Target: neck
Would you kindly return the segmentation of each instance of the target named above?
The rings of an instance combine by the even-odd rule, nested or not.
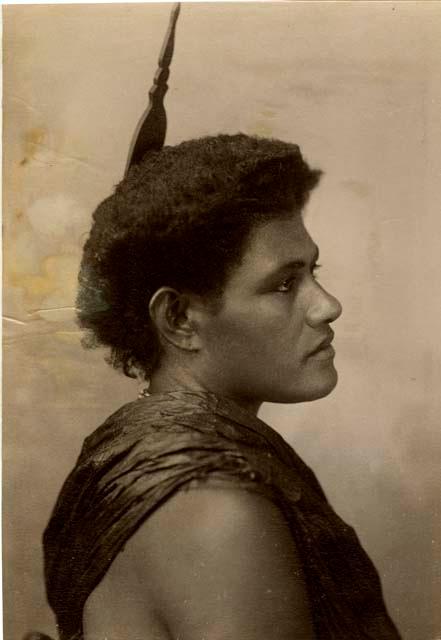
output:
[[[262,402],[237,396],[217,388],[213,384],[207,385],[185,367],[175,365],[174,367],[159,366],[151,375],[149,387],[149,392],[152,394],[166,393],[178,391],[199,392],[209,392],[221,397],[231,400],[250,413],[256,416]]]

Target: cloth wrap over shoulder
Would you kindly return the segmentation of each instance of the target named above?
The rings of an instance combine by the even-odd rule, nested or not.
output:
[[[280,435],[263,422],[231,402],[210,394],[177,392],[143,398],[122,407],[87,439],[75,467],[65,482],[44,535],[45,575],[48,600],[55,614],[61,640],[80,640],[82,636],[82,615],[86,600],[101,580],[114,559],[134,533],[153,512],[175,492],[205,482],[233,483],[239,489],[260,492],[277,504],[285,516],[296,543],[304,571],[317,640],[397,640],[399,635],[385,608],[378,573],[362,548],[354,531],[339,518],[329,504],[315,476]]]

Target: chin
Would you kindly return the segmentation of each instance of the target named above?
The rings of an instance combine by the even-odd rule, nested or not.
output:
[[[333,391],[337,383],[337,379],[333,384],[328,386],[325,388],[318,390],[316,390],[307,395],[302,399],[296,402],[309,402],[321,399],[329,395]]]
[[[283,403],[294,403],[309,402],[323,398],[327,396],[333,391],[337,384],[338,380],[338,374],[334,367],[325,374],[324,372],[319,376],[311,376],[302,381],[303,385],[295,384],[293,388],[285,390],[278,394],[278,398],[270,400],[270,402]]]
[[[305,396],[303,400],[299,400],[302,402],[307,402],[317,400],[323,398],[327,396],[333,391],[337,384],[338,380],[338,375],[336,370],[333,366],[332,369],[325,377],[324,375],[322,380],[317,380],[314,385],[314,380],[311,380],[311,385],[310,389],[305,390]]]

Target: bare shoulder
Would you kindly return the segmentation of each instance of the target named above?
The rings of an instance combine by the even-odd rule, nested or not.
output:
[[[147,609],[157,613],[159,623],[171,632],[171,637],[191,638],[207,636],[214,640],[241,637],[257,640],[270,637],[277,640],[299,637],[305,640],[314,638],[304,579],[296,547],[285,518],[277,506],[263,495],[238,488],[232,487],[209,487],[180,491],[167,500],[140,528],[114,563],[105,579],[110,589],[108,596],[112,601],[112,592],[121,594],[121,586],[130,597],[127,602],[139,604],[142,617]]]
[[[181,559],[183,544],[189,555],[194,553],[196,562],[201,565],[201,559],[208,555],[213,563],[217,557],[231,566],[240,557],[241,569],[245,568],[244,561],[252,556],[254,565],[260,550],[262,556],[261,561],[269,560],[269,556],[289,558],[293,564],[298,564],[297,551],[286,521],[279,508],[264,496],[250,491],[237,489],[233,484],[231,488],[202,488],[180,492],[165,504],[146,525],[144,530],[148,535],[139,537],[138,543],[147,547],[152,556],[152,561],[162,563],[164,544],[167,543],[170,555],[176,551]]]

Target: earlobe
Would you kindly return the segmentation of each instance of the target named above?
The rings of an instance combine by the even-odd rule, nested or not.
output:
[[[150,316],[160,336],[168,342],[181,349],[188,351],[196,351],[199,347],[199,343],[197,331],[197,326],[192,318],[191,303],[191,299],[189,295],[182,293],[171,287],[162,287],[154,293],[149,304],[149,310]]]

